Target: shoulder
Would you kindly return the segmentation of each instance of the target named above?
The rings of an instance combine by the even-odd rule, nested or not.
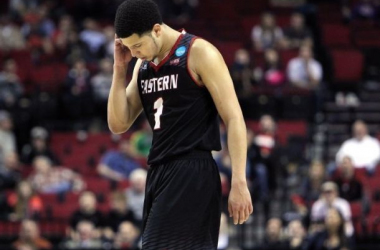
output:
[[[203,65],[208,64],[211,62],[214,62],[221,59],[222,57],[220,53],[216,47],[214,45],[207,41],[201,38],[196,38],[191,47],[191,49],[189,53],[189,59],[190,63],[193,63],[196,67],[194,68],[201,68]]]

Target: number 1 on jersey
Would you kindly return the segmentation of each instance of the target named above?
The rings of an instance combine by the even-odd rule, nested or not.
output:
[[[157,110],[155,114],[154,115],[155,119],[155,123],[154,130],[159,129],[161,128],[160,123],[160,116],[162,115],[163,109],[163,98],[158,98],[154,103],[154,109]]]

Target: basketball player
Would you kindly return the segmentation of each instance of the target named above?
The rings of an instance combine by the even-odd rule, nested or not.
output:
[[[113,80],[108,102],[108,121],[110,130],[114,133],[124,133],[143,110],[153,130],[153,140],[148,160],[149,168],[147,180],[143,219],[142,243],[143,249],[188,250],[217,249],[221,207],[221,194],[220,179],[217,167],[211,155],[211,150],[221,150],[218,120],[218,112],[225,124],[228,132],[228,145],[232,163],[232,184],[228,203],[229,212],[235,224],[241,224],[247,220],[253,209],[245,177],[246,155],[246,130],[244,121],[228,70],[221,55],[213,45],[184,31],[177,31],[164,24],[156,4],[151,0],[126,0],[118,7],[115,19],[115,47]],[[131,56],[138,58],[131,81],[125,90],[126,72]]]

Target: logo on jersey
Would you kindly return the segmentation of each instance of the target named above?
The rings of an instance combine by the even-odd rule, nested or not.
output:
[[[175,52],[175,55],[178,57],[180,57],[184,55],[186,51],[186,47],[184,46],[180,46],[182,47],[177,48]]]
[[[178,65],[180,61],[180,60],[181,59],[178,58],[174,59],[170,61],[170,65]]]

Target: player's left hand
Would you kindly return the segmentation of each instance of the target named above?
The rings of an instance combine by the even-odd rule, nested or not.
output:
[[[250,214],[252,214],[253,210],[252,202],[250,193],[248,189],[247,183],[244,181],[235,181],[232,178],[231,190],[229,195],[228,204],[228,208],[230,217],[233,217],[233,221],[235,225],[239,224],[243,224],[244,222],[248,220]]]

